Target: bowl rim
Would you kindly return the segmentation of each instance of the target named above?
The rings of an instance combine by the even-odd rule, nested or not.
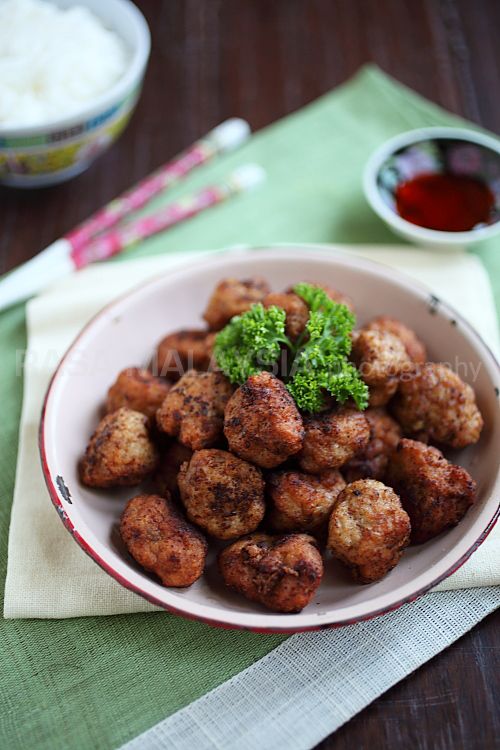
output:
[[[98,321],[135,296],[143,294],[149,287],[162,282],[166,274],[162,272],[150,278],[117,297],[95,314],[79,332],[62,357],[50,381],[43,401],[38,436],[39,450],[43,474],[50,498],[62,522],[77,543],[98,565],[121,585],[155,605],[172,613],[213,626],[262,633],[282,633],[286,634],[335,628],[369,620],[396,610],[403,605],[414,601],[458,570],[484,541],[495,525],[500,515],[500,501],[483,529],[462,555],[440,574],[416,590],[386,605],[376,607],[365,614],[325,621],[325,614],[305,614],[288,615],[272,612],[253,613],[237,612],[223,619],[208,615],[202,610],[211,609],[205,604],[193,603],[186,599],[186,609],[161,599],[126,578],[83,537],[70,519],[62,502],[59,489],[54,482],[49,465],[45,428],[48,408],[51,397],[66,360],[85,335]],[[205,258],[200,258],[196,266],[197,272],[218,263],[222,269],[229,254],[233,257],[252,257],[256,252],[263,253],[286,249],[297,257],[304,258],[304,249],[312,257],[325,261],[329,257],[355,267],[386,277],[388,271],[398,285],[429,297],[435,297],[426,285],[387,265],[361,256],[349,255],[332,245],[311,243],[307,244],[277,243],[264,246],[251,246],[235,250],[215,253]],[[465,318],[447,302],[440,301],[440,308],[460,322],[461,328],[466,330],[469,338],[482,347],[498,375],[500,383],[500,363],[488,345]],[[169,272],[169,278],[189,276],[192,269],[187,258],[185,262]],[[488,496],[500,495],[500,466],[498,465],[494,485]],[[301,622],[294,625],[294,618],[315,620],[318,624]],[[256,624],[261,618],[273,621],[264,625]],[[248,617],[252,622],[238,622]],[[170,590],[165,587],[166,597]]]
[[[117,10],[120,14],[127,14],[134,25],[137,36],[136,46],[125,70],[121,77],[108,89],[87,103],[75,114],[57,118],[37,125],[4,126],[0,123],[0,139],[19,139],[28,138],[51,132],[69,129],[98,115],[126,97],[139,82],[144,72],[149,58],[151,47],[151,37],[149,28],[144,16],[138,7],[130,0],[111,0],[116,4]],[[52,144],[56,147],[60,141]]]
[[[486,239],[497,234],[500,230],[500,219],[488,226],[463,232],[449,232],[422,227],[407,221],[390,209],[382,199],[377,181],[380,168],[386,159],[400,149],[427,140],[437,139],[450,140],[458,140],[483,146],[500,156],[500,141],[488,134],[463,127],[434,126],[415,129],[398,134],[381,144],[370,156],[364,168],[362,181],[365,197],[375,213],[395,229],[405,235],[425,243],[444,244],[449,245],[454,244],[461,245]]]

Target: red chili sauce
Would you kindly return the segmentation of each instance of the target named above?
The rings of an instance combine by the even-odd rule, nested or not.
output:
[[[468,231],[481,222],[487,222],[494,204],[494,195],[486,184],[477,178],[465,175],[439,174],[422,174],[399,185],[395,192],[397,210],[400,216],[411,223],[430,229],[452,232]]]

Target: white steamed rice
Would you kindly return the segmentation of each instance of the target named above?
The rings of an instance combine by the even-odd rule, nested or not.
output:
[[[44,0],[0,0],[0,128],[38,125],[78,113],[90,102],[108,89],[123,75],[128,63],[127,48],[117,34],[105,28],[100,20],[86,8],[75,5],[68,9],[62,9]]]

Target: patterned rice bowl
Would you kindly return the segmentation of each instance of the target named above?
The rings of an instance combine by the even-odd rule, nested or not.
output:
[[[69,117],[34,127],[0,128],[0,183],[14,187],[29,188],[46,186],[66,181],[82,172],[117,139],[127,124],[139,97],[150,50],[150,35],[146,21],[135,5],[129,0],[78,0],[80,5],[84,5],[122,38],[131,52],[129,65],[123,76],[110,89],[84,108],[79,115]],[[57,6],[66,7],[72,4],[71,0],[52,0]]]

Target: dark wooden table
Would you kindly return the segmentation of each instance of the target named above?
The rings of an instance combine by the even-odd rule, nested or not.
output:
[[[137,0],[152,28],[153,51],[145,88],[137,114],[119,143],[86,174],[69,184],[34,192],[0,191],[0,273],[7,270],[40,250],[121,191],[228,116],[243,116],[256,130],[309,102],[346,79],[364,62],[373,60],[386,71],[431,100],[500,133],[500,0],[227,0]],[[320,745],[329,750],[361,750],[387,746],[427,750],[480,750],[499,746],[500,722],[497,702],[500,640],[498,614],[492,616],[427,665],[388,692]]]

